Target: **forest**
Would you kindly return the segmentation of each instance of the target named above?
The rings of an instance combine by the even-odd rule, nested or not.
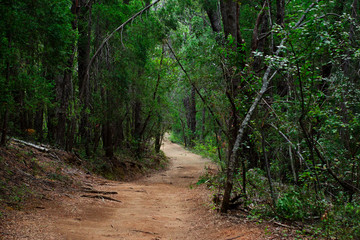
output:
[[[46,143],[79,155],[88,161],[101,161],[105,169],[118,166],[118,155],[125,155],[139,161],[147,154],[158,154],[164,134],[170,132],[171,140],[207,157],[216,163],[219,169],[217,175],[204,175],[197,183],[206,185],[213,191],[215,208],[223,214],[234,208],[241,208],[255,218],[276,218],[280,221],[307,223],[314,226],[313,234],[330,239],[360,239],[360,53],[360,6],[358,0],[100,0],[2,0],[0,4],[0,146],[6,146],[11,136],[29,141]]]

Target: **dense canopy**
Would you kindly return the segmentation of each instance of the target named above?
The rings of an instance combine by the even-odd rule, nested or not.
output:
[[[156,0],[3,0],[0,5],[0,144],[6,145],[10,137],[18,137],[31,141],[46,142],[68,151],[74,151],[90,161],[102,155],[105,166],[117,166],[117,154],[125,154],[140,161],[145,154],[159,152],[164,133],[171,132],[171,139],[204,154],[219,165],[219,173],[212,177],[206,176],[198,182],[206,182],[213,188],[217,206],[222,213],[236,205],[248,209],[254,216],[272,216],[282,220],[303,221],[316,221],[326,237],[342,238],[349,236],[360,239],[360,204],[359,200],[360,184],[360,49],[359,0],[337,0],[331,1],[305,0]]]

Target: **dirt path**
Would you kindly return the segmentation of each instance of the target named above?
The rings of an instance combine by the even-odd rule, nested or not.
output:
[[[172,164],[169,170],[139,181],[129,183],[125,183],[113,186],[97,187],[97,189],[108,191],[115,191],[120,193],[111,197],[123,202],[119,203],[100,202],[102,201],[97,199],[97,204],[102,203],[95,207],[91,205],[78,210],[81,214],[76,218],[63,218],[57,221],[57,225],[59,233],[69,239],[161,239],[188,239],[188,232],[191,228],[190,221],[191,215],[188,204],[191,197],[189,193],[189,185],[196,182],[204,167],[208,160],[184,150],[181,146],[166,141],[163,148],[166,155],[172,159]]]
[[[95,178],[89,178],[89,187],[103,191],[115,191],[119,194],[109,196],[122,202],[115,202],[106,200],[85,198],[80,194],[60,197],[57,204],[50,202],[34,214],[24,215],[23,219],[18,221],[19,225],[17,232],[22,234],[23,238],[17,237],[13,239],[60,239],[83,240],[93,239],[100,240],[105,239],[148,240],[176,240],[187,239],[191,240],[234,239],[264,239],[263,230],[251,224],[234,224],[209,209],[208,197],[210,193],[203,188],[192,189],[189,185],[194,185],[204,170],[204,166],[210,163],[207,160],[184,149],[180,146],[165,140],[163,151],[171,160],[171,165],[168,170],[140,180],[127,183],[104,181],[102,182]]]

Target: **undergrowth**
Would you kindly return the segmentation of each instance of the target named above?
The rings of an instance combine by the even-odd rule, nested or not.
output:
[[[237,200],[236,206],[248,210],[248,218],[259,221],[262,219],[274,220],[288,224],[297,226],[299,234],[305,235],[315,239],[360,239],[360,206],[358,198],[354,198],[352,202],[348,202],[345,194],[340,194],[334,199],[330,199],[323,193],[318,193],[317,197],[308,187],[303,187],[274,183],[277,198],[275,204],[272,201],[269,190],[269,186],[264,172],[259,169],[250,169],[247,174],[247,193],[245,198],[242,194],[242,178],[240,173],[236,174],[236,179],[232,197],[234,198],[239,195],[243,196]],[[199,179],[198,184],[206,184],[213,193],[214,208],[219,210],[221,202],[221,198],[224,187],[225,179],[225,174],[220,171],[217,175],[206,173]]]
[[[165,169],[168,165],[168,160],[164,153],[161,150],[159,153],[149,152],[145,154],[141,158],[137,158],[128,153],[123,153],[119,152],[111,159],[99,156],[95,156],[91,158],[86,161],[86,167],[89,171],[102,176],[110,180],[128,180],[142,176],[150,172]]]

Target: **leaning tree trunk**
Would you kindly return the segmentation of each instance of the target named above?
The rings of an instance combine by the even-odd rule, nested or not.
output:
[[[219,33],[222,31],[221,20],[221,16],[218,10],[218,1],[216,0],[205,0],[204,3],[204,8],[207,14],[210,21],[211,26],[213,31],[217,33]]]
[[[260,91],[255,98],[252,103],[250,108],[247,113],[239,128],[234,146],[232,150],[231,156],[228,164],[226,181],[223,200],[221,208],[221,212],[225,212],[229,209],[231,192],[233,187],[233,181],[235,169],[240,152],[240,147],[243,141],[244,134],[251,119],[259,103],[268,87],[270,82],[273,77],[277,72],[277,69],[271,76],[272,69],[273,67],[271,63],[270,63],[266,70],[262,80],[262,86]],[[320,0],[316,0],[315,2],[311,4],[298,21],[292,29],[296,29],[299,28],[305,19],[307,14]],[[285,37],[278,46],[276,51],[275,56],[279,55],[282,47],[287,39],[287,37]]]
[[[234,40],[234,45],[227,51],[232,51],[236,52],[240,55],[246,54],[239,50],[243,42],[240,32],[239,19],[239,6],[238,2],[231,0],[220,0],[220,7],[225,37],[227,39],[230,35]],[[226,93],[232,107],[230,117],[228,122],[229,142],[229,147],[230,153],[235,142],[236,136],[238,129],[238,113],[233,101],[237,98],[239,92],[240,80],[240,76],[234,76],[233,66],[225,66],[224,72],[224,76],[226,83]],[[242,68],[244,63],[242,60],[237,63],[238,67]],[[244,58],[239,56],[238,59],[243,59]],[[228,158],[231,156],[229,154]]]
[[[239,59],[236,64],[238,68],[242,69],[244,66],[244,61],[240,59],[244,59],[245,52],[240,50],[243,43],[240,32],[239,19],[239,3],[235,1],[231,0],[220,0],[220,7],[222,18],[223,28],[226,40],[231,36],[233,39],[234,44],[228,48],[228,51],[231,51],[237,54],[237,59]],[[238,110],[235,104],[237,98],[238,98],[241,81],[241,77],[234,74],[233,66],[228,65],[224,67],[223,72],[226,85],[226,95],[231,105],[230,116],[227,123],[228,127],[228,168],[231,161],[231,152],[235,145],[236,138],[239,127]],[[243,162],[243,177],[244,181],[243,184],[245,187],[246,182],[246,175],[245,162]],[[244,186],[242,191],[246,191]],[[237,159],[234,163],[238,164]],[[233,168],[237,168],[234,165]]]
[[[227,173],[227,179],[225,184],[225,188],[223,200],[221,208],[221,212],[226,212],[229,208],[230,201],[230,197],[233,186],[233,181],[235,169],[236,164],[239,157],[240,149],[243,139],[245,131],[250,121],[252,116],[255,112],[255,110],[259,103],[263,95],[267,89],[271,79],[270,74],[272,69],[272,65],[269,65],[264,75],[262,87],[256,98],[254,100],[241,125],[237,134],[236,140],[232,150],[230,160],[228,164]]]

